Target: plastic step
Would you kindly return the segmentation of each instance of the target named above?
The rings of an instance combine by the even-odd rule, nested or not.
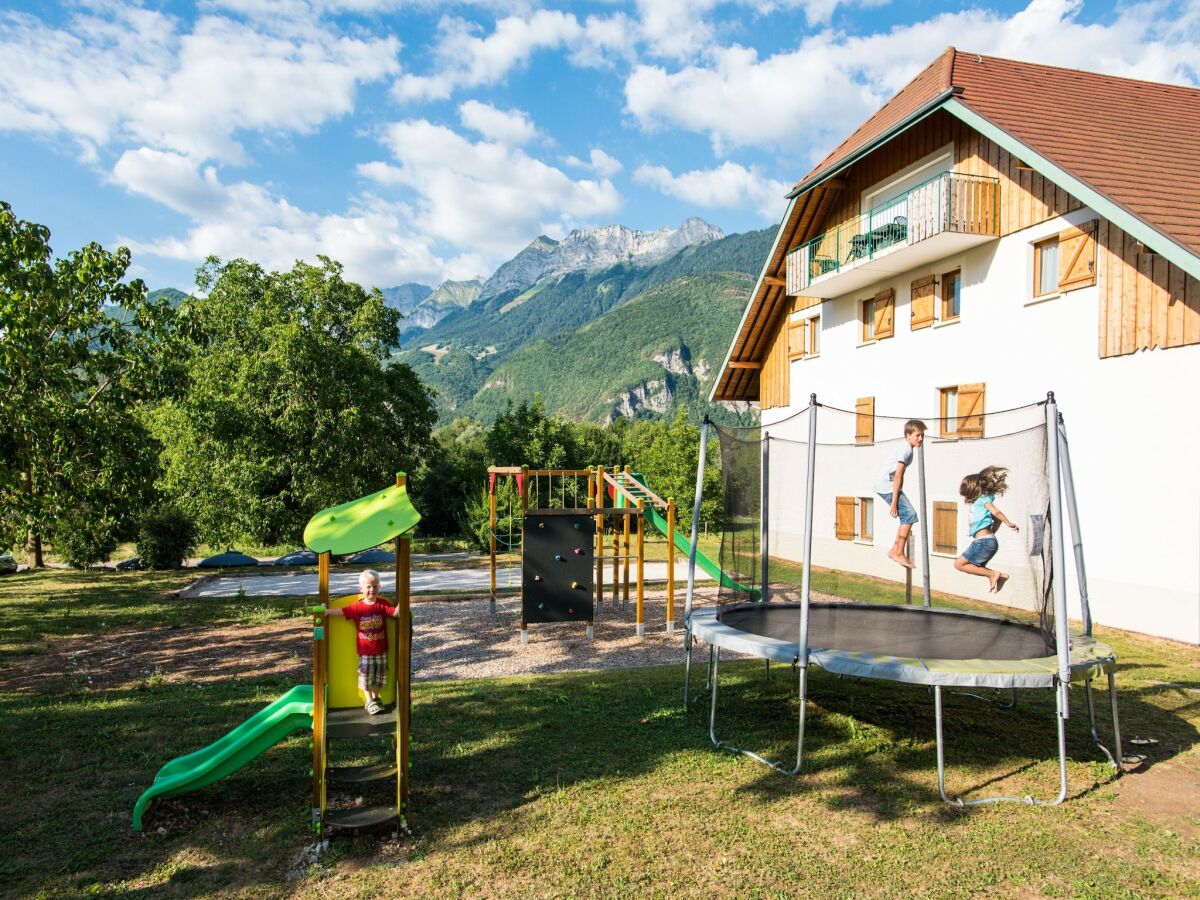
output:
[[[343,829],[360,829],[378,826],[398,819],[398,808],[394,805],[382,805],[380,806],[364,806],[345,809],[327,809],[325,816],[325,822],[328,827]]]
[[[326,720],[326,732],[331,739],[340,738],[362,737],[376,735],[390,735],[395,733],[397,725],[396,709],[394,705],[373,716],[360,707],[329,709]]]
[[[358,766],[330,766],[329,771],[330,780],[338,783],[349,784],[365,783],[395,778],[399,768],[394,764],[383,763]]]

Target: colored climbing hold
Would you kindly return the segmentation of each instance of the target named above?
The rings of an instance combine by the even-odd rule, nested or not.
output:
[[[538,606],[539,609],[543,609],[544,607],[544,603],[539,603]]]
[[[584,549],[582,548],[577,548],[573,551],[577,555],[583,555],[584,553]]]
[[[543,528],[545,527],[545,523],[543,522],[539,522],[538,525],[539,528]]]
[[[537,582],[541,582],[543,578],[539,575],[535,575],[534,577],[534,581]]]
[[[568,610],[568,614],[573,615],[574,611],[573,608],[569,608]]]
[[[558,561],[563,561],[563,559],[562,555],[558,554],[555,555],[555,560]]]
[[[574,523],[573,525],[574,529],[579,530],[582,528],[581,523]]]

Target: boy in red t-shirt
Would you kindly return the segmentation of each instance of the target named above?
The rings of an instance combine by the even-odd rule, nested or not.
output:
[[[326,616],[341,616],[354,622],[356,629],[356,646],[359,659],[358,670],[358,683],[366,698],[365,705],[366,711],[373,715],[384,711],[379,697],[386,680],[388,657],[388,638],[384,616],[397,617],[399,608],[385,603],[380,596],[380,576],[374,570],[364,570],[359,577],[359,585],[362,599],[341,608],[326,608]]]

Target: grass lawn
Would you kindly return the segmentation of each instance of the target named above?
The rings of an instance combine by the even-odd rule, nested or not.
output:
[[[69,653],[72,639],[161,629],[164,634],[201,623],[246,625],[296,616],[305,598],[169,600],[195,573],[78,573],[57,571],[0,578],[0,758],[5,778],[0,820],[0,896],[103,894],[302,896],[914,896],[1115,897],[1200,895],[1200,650],[1116,632],[1099,633],[1120,655],[1120,705],[1128,751],[1147,755],[1139,770],[1115,782],[1088,740],[1082,693],[1075,689],[1069,742],[1071,797],[1058,809],[1006,805],[958,811],[937,796],[931,696],[922,688],[813,675],[805,775],[789,779],[708,744],[706,707],[681,710],[681,667],[421,684],[415,688],[412,836],[394,840],[387,834],[340,837],[316,860],[310,852],[307,735],[297,734],[237,774],[200,792],[152,805],[143,835],[130,831],[131,806],[162,763],[213,741],[292,686],[279,678],[255,676],[202,683],[155,671],[118,683],[92,684],[85,669],[69,668],[32,686],[17,677],[33,658]],[[949,789],[1052,796],[1057,786],[1051,692],[1025,692],[1012,712],[957,695],[946,700]],[[784,666],[765,679],[761,663],[722,665],[723,733],[742,745],[781,759],[794,749],[796,713],[794,679]]]

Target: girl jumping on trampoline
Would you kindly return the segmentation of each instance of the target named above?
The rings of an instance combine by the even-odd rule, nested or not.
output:
[[[998,550],[998,541],[994,534],[998,521],[1015,531],[1019,531],[1019,526],[1009,520],[995,504],[996,495],[1004,495],[1007,488],[1007,467],[989,466],[976,473],[965,476],[960,485],[960,493],[969,508],[968,533],[973,541],[955,561],[955,568],[966,573],[986,577],[989,581],[989,592],[999,592],[1009,578],[1008,574],[986,567]]]

